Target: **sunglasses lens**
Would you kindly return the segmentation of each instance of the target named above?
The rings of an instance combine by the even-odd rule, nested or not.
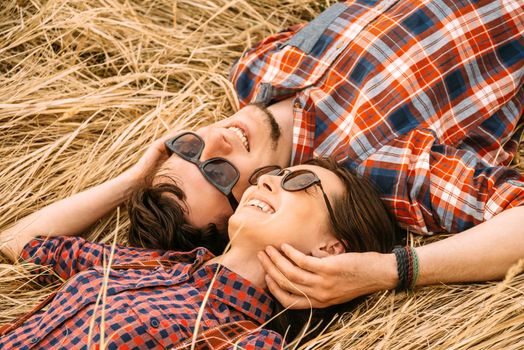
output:
[[[268,166],[256,169],[249,179],[249,183],[252,185],[256,185],[258,182],[259,178],[263,175],[279,175],[282,170],[279,166]]]
[[[191,158],[192,159],[198,157],[199,154],[203,147],[203,143],[201,139],[192,134],[184,134],[176,139],[172,145],[174,152],[187,158]]]
[[[298,191],[306,188],[318,182],[317,176],[313,173],[309,171],[302,171],[298,170],[291,173],[286,177],[283,184],[283,188],[288,191]]]
[[[239,175],[236,169],[228,162],[220,159],[216,159],[208,163],[203,167],[203,171],[210,180],[216,184],[225,188],[233,184],[237,179]]]

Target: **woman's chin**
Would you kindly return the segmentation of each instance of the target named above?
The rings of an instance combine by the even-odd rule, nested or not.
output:
[[[244,207],[236,210],[234,214],[230,218],[228,224],[228,230],[248,229],[252,227],[256,227],[261,225],[267,223],[270,218],[271,214],[265,213],[257,209],[250,207]]]

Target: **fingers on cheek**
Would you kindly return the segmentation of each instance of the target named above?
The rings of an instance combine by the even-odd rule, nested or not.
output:
[[[275,267],[284,274],[289,277],[291,277],[296,267],[293,262],[289,260],[285,257],[284,256],[277,252],[278,253],[273,253],[271,256],[271,260]]]
[[[300,271],[294,270],[290,270],[287,274],[288,278],[295,283],[297,283],[301,285],[308,285],[309,283],[308,279],[304,274],[304,272],[299,270]]]
[[[294,298],[287,292],[281,289],[279,285],[272,279],[268,276],[266,276],[266,282],[270,291],[275,297],[285,308],[291,307],[292,308],[295,303]]]
[[[292,261],[298,266],[307,265],[307,260],[312,257],[306,255],[298,250],[288,245],[283,245],[282,250],[286,257]]]
[[[267,274],[276,282],[276,281],[280,281],[282,274],[274,264],[269,263],[266,269]]]
[[[288,290],[288,284],[286,280],[282,276],[276,280],[276,282],[280,288],[280,289],[284,290]]]
[[[265,251],[265,253],[266,253],[273,263],[277,263],[280,255],[278,251],[274,248],[270,246],[268,246]]]
[[[265,270],[267,271],[269,266],[271,265],[270,260],[266,253],[264,252],[259,252],[257,255],[257,256],[259,260],[262,264]]]
[[[258,253],[258,257],[261,262],[264,269],[268,274],[272,275],[273,278],[276,278],[279,274],[280,276],[280,272],[276,266],[267,254],[263,252]]]
[[[271,248],[267,250],[270,259],[275,268],[276,268],[280,271],[286,276],[292,280],[300,280],[304,277],[301,275],[301,271],[299,267],[292,261],[294,260],[289,260],[287,256],[285,256],[280,253],[275,249],[271,247]]]
[[[286,284],[284,280],[276,280],[271,277],[271,276],[267,275],[266,277],[266,281],[271,292],[280,299],[280,298],[284,298],[289,297],[290,293],[287,289],[287,288]]]
[[[305,277],[299,272],[301,271],[296,271],[291,267],[286,266],[282,267],[273,264],[269,267],[265,267],[266,272],[271,275],[271,276],[282,288],[286,288],[291,283],[297,283],[301,284]]]
[[[265,279],[268,287],[272,294],[276,296],[279,300],[284,294],[286,294],[280,287],[273,279],[271,276],[267,275],[266,275]]]

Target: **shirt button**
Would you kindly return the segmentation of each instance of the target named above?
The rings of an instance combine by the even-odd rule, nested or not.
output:
[[[160,324],[160,323],[157,318],[152,318],[150,322],[150,325],[155,328],[158,328]]]
[[[31,339],[31,343],[35,344],[36,343],[39,341],[39,337],[34,337]]]
[[[302,108],[302,104],[298,101],[295,101],[294,104],[294,108],[296,109],[300,109]]]

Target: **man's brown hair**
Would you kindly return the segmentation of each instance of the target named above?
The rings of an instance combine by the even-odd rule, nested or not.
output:
[[[189,224],[185,218],[186,210],[183,204],[185,200],[185,194],[172,178],[165,178],[163,182],[152,184],[152,178],[147,179],[142,187],[132,193],[127,204],[128,213],[130,220],[130,227],[128,233],[128,241],[130,245],[140,247],[165,250],[189,251],[199,247],[205,247],[216,255],[222,254],[227,242],[222,237],[227,235],[220,233],[215,225],[211,224],[206,228],[197,228]]]

